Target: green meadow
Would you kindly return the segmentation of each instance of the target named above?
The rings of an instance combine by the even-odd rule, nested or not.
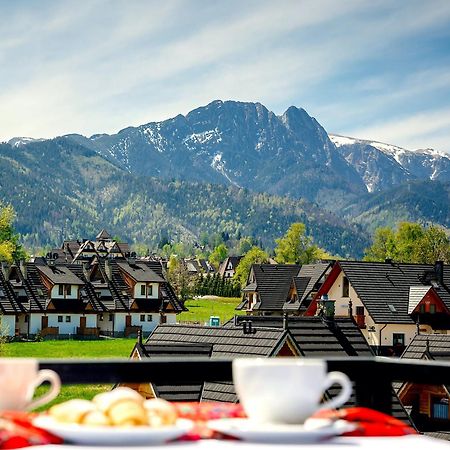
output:
[[[21,342],[5,343],[0,346],[0,354],[4,357],[26,357],[43,359],[62,358],[129,358],[137,339],[116,338],[92,341],[63,340],[32,342]],[[208,321],[210,316],[219,316],[222,324],[233,317],[236,313],[235,308],[240,302],[241,298],[220,298],[204,298],[188,300],[185,304],[189,310],[178,315],[177,320],[181,322],[194,322],[203,324]],[[74,398],[90,399],[98,393],[111,389],[112,385],[101,384],[97,385],[65,385],[56,399],[39,410],[45,409],[55,403],[59,403]],[[37,390],[37,396],[41,396],[46,387],[42,387]]]

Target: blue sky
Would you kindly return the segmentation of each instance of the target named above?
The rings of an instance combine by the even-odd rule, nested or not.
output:
[[[113,133],[125,127],[169,118],[217,99],[261,102],[279,115],[291,105],[303,107],[330,132],[396,144],[410,149],[430,147],[450,152],[450,1],[446,0],[313,0],[309,1],[193,0],[142,1],[102,0],[0,0],[0,141],[16,136],[49,137],[74,132],[89,135],[102,132]]]

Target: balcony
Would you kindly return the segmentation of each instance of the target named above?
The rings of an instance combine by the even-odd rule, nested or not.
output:
[[[226,359],[190,358],[157,359],[145,360],[39,360],[39,369],[50,369],[56,371],[60,376],[63,384],[114,384],[122,382],[133,383],[142,383],[147,382],[178,385],[199,384],[206,382],[232,382],[232,360]],[[392,382],[407,381],[417,383],[442,385],[447,384],[450,377],[450,362],[444,362],[390,359],[381,357],[363,358],[345,357],[347,358],[323,358],[329,371],[341,371],[348,375],[354,383],[355,400],[357,405],[369,407],[390,414],[392,413]]]

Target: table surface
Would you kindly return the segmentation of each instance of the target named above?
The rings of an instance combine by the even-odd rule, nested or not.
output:
[[[294,450],[297,448],[303,450],[351,450],[361,449],[368,450],[393,449],[397,446],[402,449],[415,450],[429,450],[450,449],[450,442],[421,435],[410,435],[398,437],[339,437],[327,440],[321,443],[307,444],[294,444],[284,445],[285,449]],[[263,448],[266,450],[271,450],[280,449],[281,444],[267,444],[255,443],[231,440],[214,440],[205,439],[205,440],[168,443],[160,445],[149,446],[129,447],[122,445],[115,447],[87,446],[69,445],[50,445],[29,447],[30,449],[39,450],[86,450],[119,449],[142,450],[146,449],[157,450],[182,450],[183,448],[187,450],[234,450],[238,449],[247,450],[255,450]]]

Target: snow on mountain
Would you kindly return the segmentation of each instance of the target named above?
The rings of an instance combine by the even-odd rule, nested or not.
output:
[[[45,139],[44,138],[40,138],[20,137],[14,137],[8,141],[8,145],[9,144],[14,147],[20,147],[28,144],[32,142],[38,142],[45,141]]]
[[[410,150],[394,145],[370,140],[366,140],[333,134],[329,134],[330,139],[348,162],[354,166],[363,178],[369,192],[382,190],[405,181],[425,179],[444,181],[450,181],[450,154],[429,149],[423,150]]]

